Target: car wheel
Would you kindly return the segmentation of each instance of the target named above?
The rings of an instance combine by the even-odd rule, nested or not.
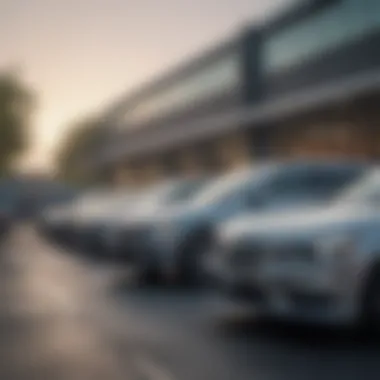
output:
[[[368,283],[364,295],[363,299],[362,314],[362,325],[365,329],[380,335],[380,266],[373,271],[368,280]]]

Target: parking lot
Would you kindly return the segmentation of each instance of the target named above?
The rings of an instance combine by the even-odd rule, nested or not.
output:
[[[119,268],[94,263],[80,258],[73,252],[68,252],[43,240],[29,225],[16,226],[3,244],[1,261],[2,299],[2,353],[1,378],[124,379],[265,379],[377,379],[380,372],[380,345],[377,340],[352,331],[341,331],[256,320],[252,312],[227,303],[208,290],[186,288],[144,287],[136,288],[129,283],[127,273]]]

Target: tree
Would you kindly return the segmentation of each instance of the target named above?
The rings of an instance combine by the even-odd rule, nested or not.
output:
[[[56,164],[58,176],[67,181],[80,184],[84,184],[94,181],[93,174],[87,165],[87,160],[92,157],[101,140],[103,135],[102,133],[101,122],[95,117],[88,117],[88,118],[74,122],[68,129],[68,131],[61,144],[56,157]]]
[[[20,78],[17,72],[10,71],[0,72],[0,176],[10,171],[15,159],[25,151],[27,147],[30,128],[31,116],[35,103],[35,98],[34,94]]]

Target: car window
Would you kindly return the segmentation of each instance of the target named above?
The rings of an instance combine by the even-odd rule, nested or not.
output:
[[[376,202],[380,203],[380,170],[376,170],[369,173],[363,176],[351,186],[346,190],[342,192],[337,201],[343,204],[352,203],[361,203]]]
[[[174,186],[172,190],[168,192],[167,196],[165,197],[164,202],[169,203],[175,203],[182,202],[187,200],[196,194],[208,181],[202,180],[186,182],[182,183],[177,186]]]
[[[348,185],[352,184],[356,180],[357,180],[364,171],[360,168],[328,168],[326,169],[320,169],[310,174],[310,192],[315,196],[326,196],[333,197]]]
[[[282,173],[269,184],[268,192],[272,197],[285,199],[290,198],[295,199],[300,196],[318,200],[334,197],[345,186],[359,176],[360,171],[348,168],[320,168],[306,167]]]
[[[225,175],[213,181],[201,191],[196,196],[193,200],[194,205],[199,206],[210,204],[214,204],[223,203],[228,201],[236,195],[233,194],[240,194],[241,198],[244,192],[248,191],[255,191],[252,189],[258,189],[265,180],[276,170],[276,166],[267,164],[269,165],[261,165],[257,167]]]

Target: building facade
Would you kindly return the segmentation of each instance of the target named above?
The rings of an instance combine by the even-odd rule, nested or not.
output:
[[[305,0],[267,22],[264,26],[247,28],[228,42],[176,69],[118,101],[105,112],[104,121],[105,138],[93,159],[94,167],[104,172],[113,182],[142,185],[170,176],[192,175],[207,172],[220,172],[248,164],[255,160],[267,157],[316,156],[345,156],[375,159],[380,153],[380,0]]]

